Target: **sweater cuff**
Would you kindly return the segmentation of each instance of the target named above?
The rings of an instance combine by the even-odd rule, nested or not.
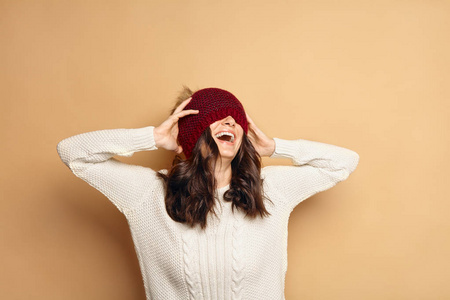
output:
[[[132,139],[134,148],[139,151],[151,150],[155,150],[158,149],[155,145],[154,135],[153,134],[154,126],[148,126],[146,127],[138,128],[134,129],[131,129]]]
[[[275,142],[275,150],[271,156],[269,157],[272,158],[287,158],[294,159],[298,154],[298,147],[297,141],[293,140],[288,140],[276,138],[273,138]]]

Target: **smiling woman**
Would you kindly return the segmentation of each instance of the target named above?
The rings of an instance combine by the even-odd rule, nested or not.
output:
[[[345,180],[356,168],[360,158],[356,152],[342,147],[303,139],[289,140],[267,137],[255,124],[245,111],[240,101],[230,92],[216,88],[207,88],[195,92],[185,89],[171,115],[161,125],[129,129],[111,129],[89,132],[66,138],[58,143],[57,150],[63,162],[78,176],[103,193],[127,217],[141,268],[147,299],[233,299],[284,300],[284,287],[287,268],[287,230],[290,213],[300,202]],[[136,152],[159,149],[174,150],[177,154],[170,169],[157,172],[149,168],[123,163],[112,157],[116,155],[129,156]],[[265,156],[275,158],[291,158],[293,166],[272,166],[261,168],[261,159]]]
[[[221,158],[227,158],[232,160],[235,156],[240,147],[242,141],[243,131],[242,127],[230,116],[229,116],[221,120],[217,121],[210,125],[211,132],[216,142],[219,147]]]
[[[175,221],[185,223],[191,226],[198,224],[204,229],[207,225],[207,214],[215,214],[216,189],[230,185],[223,197],[225,201],[231,202],[233,208],[241,209],[250,217],[254,218],[259,215],[263,217],[269,214],[265,207],[262,194],[263,188],[261,173],[260,157],[247,137],[248,123],[243,107],[236,97],[227,91],[216,88],[209,88],[192,93],[189,89],[185,88],[181,95],[190,95],[190,98],[179,101],[172,115],[188,111],[193,112],[178,121],[179,133],[176,137],[181,145],[176,150],[183,150],[187,159],[176,157],[167,176],[164,171],[157,173],[165,182],[165,198],[167,214]],[[169,132],[169,128],[163,124],[159,127],[155,128],[157,139],[164,135],[163,131]],[[271,145],[273,153],[274,145],[273,139]],[[190,148],[195,140],[194,149]],[[168,126],[174,126],[169,121]]]

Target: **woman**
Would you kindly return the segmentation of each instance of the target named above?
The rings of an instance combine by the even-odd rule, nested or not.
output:
[[[147,299],[284,299],[285,276],[287,269],[287,230],[290,213],[301,201],[346,179],[355,169],[359,161],[359,155],[351,150],[333,145],[300,139],[288,140],[267,137],[252,121],[237,98],[229,92],[218,88],[206,88],[193,93],[188,88],[182,93],[181,100],[168,119],[157,127],[150,126],[133,129],[109,129],[79,134],[63,140],[58,144],[57,150],[62,160],[74,173],[107,196],[127,218],[133,238],[144,282]],[[185,154],[185,159],[176,157],[170,170],[154,171],[145,167],[126,164],[114,159],[114,155],[131,156],[138,151],[156,150],[161,148]],[[290,158],[294,166],[270,166],[261,169],[260,156]]]

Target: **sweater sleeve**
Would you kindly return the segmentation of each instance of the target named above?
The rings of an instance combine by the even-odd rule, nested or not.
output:
[[[288,158],[292,160],[294,166],[271,166],[264,168],[265,178],[283,200],[289,210],[293,210],[299,203],[317,193],[328,189],[334,186],[339,182],[345,180],[356,168],[359,162],[359,155],[352,150],[334,145],[313,141],[301,139],[295,140],[286,140],[274,138],[276,146],[271,158]]]
[[[77,176],[101,192],[123,213],[127,210],[130,210],[142,201],[144,194],[156,180],[156,172],[149,168],[141,166],[123,163],[112,157],[116,155],[127,157],[132,156],[136,151],[155,150],[156,148],[153,133],[154,126],[148,126],[146,127],[131,129],[110,129],[94,131],[80,134],[66,138],[59,142],[57,146],[57,151],[64,164]]]

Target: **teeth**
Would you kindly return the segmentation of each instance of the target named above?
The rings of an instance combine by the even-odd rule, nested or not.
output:
[[[234,142],[235,137],[232,133],[228,132],[221,132],[215,135],[216,137],[217,138],[218,138],[225,135],[230,136],[231,136],[231,138],[230,142]]]

